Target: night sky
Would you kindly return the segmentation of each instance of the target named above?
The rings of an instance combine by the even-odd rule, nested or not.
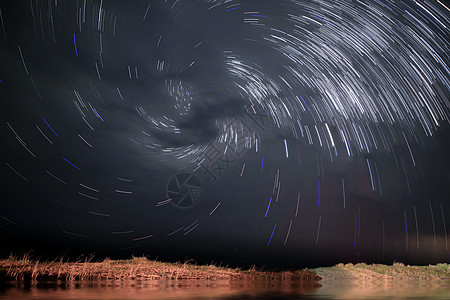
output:
[[[161,260],[179,260],[279,267],[308,267],[346,262],[425,264],[450,261],[449,241],[450,227],[450,58],[450,10],[445,1],[335,0],[156,0],[134,1],[93,0],[0,1],[0,138],[1,205],[0,210],[0,254],[32,250],[43,255],[89,255],[124,257],[143,254]]]

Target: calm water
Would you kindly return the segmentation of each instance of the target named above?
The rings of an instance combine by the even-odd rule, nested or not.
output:
[[[90,299],[193,299],[353,299],[450,299],[450,280],[446,281],[421,282],[415,281],[400,281],[385,283],[381,282],[375,283],[348,281],[322,281],[318,284],[307,284],[295,282],[279,282],[275,283],[261,282],[237,282],[217,281],[213,282],[203,281],[170,281],[142,282],[136,281],[126,282],[102,281],[104,282],[47,283],[30,284],[18,286],[12,284],[0,285],[0,299],[45,299],[52,300],[61,299],[66,300],[75,299],[79,300]]]

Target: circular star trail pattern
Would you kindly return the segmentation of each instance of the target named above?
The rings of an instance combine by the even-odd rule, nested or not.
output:
[[[407,1],[193,0],[115,1],[111,0],[33,1],[0,4],[1,37],[0,77],[2,157],[2,204],[0,208],[0,231],[5,248],[20,245],[28,248],[63,249],[125,255],[142,253],[168,259],[193,258],[270,265],[314,265],[345,261],[430,263],[449,260],[449,129],[450,104],[449,43],[450,10],[443,1]]]

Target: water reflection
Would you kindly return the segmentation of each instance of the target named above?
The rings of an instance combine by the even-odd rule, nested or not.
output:
[[[404,280],[388,280],[366,281],[344,280],[329,280],[321,282],[322,287],[313,294],[320,299],[375,299],[379,300],[386,299],[444,299],[446,300],[450,299],[450,280],[421,281],[417,280],[410,281]]]
[[[74,282],[69,283],[59,282],[16,284],[0,284],[0,299],[46,299],[51,300],[62,299],[66,300],[75,299],[79,300],[86,299],[186,299],[319,299],[450,299],[450,280],[444,281],[392,281],[388,282],[380,281],[353,281],[345,280],[323,281],[319,283],[292,282],[288,281],[277,282],[261,281],[214,281],[199,280],[195,281],[126,281]]]
[[[296,281],[279,281],[275,282],[265,281],[225,281],[189,280],[175,281],[122,281],[78,282],[64,283],[66,282],[30,283],[22,286],[12,285],[5,285],[0,290],[0,299],[47,299],[51,300],[62,299],[66,300],[73,299],[133,299],[137,300],[144,299],[290,299],[310,294],[322,286],[316,282],[308,283]]]

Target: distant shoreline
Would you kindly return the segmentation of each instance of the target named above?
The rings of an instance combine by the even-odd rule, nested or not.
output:
[[[188,262],[182,263],[168,263],[149,260],[143,257],[126,260],[114,260],[106,259],[100,262],[83,261],[73,262],[65,262],[61,259],[52,261],[43,261],[31,260],[26,257],[22,258],[11,257],[7,259],[0,260],[0,282],[14,281],[23,282],[35,281],[39,282],[50,281],[81,281],[116,280],[124,281],[129,280],[208,280],[212,281],[225,280],[237,281],[242,280],[256,281],[260,280],[269,281],[312,282],[334,280],[382,281],[403,280],[435,280],[450,279],[450,265],[446,263],[426,266],[406,266],[401,263],[395,263],[391,266],[378,264],[368,265],[363,263],[355,264],[341,264],[331,267],[279,272],[260,271],[255,268],[244,270],[237,268],[220,267],[213,265],[195,265]]]
[[[342,263],[332,267],[318,268],[308,270],[318,275],[325,280],[341,280],[345,279],[365,281],[374,280],[382,281],[403,280],[450,280],[450,265],[445,263],[425,266],[406,266],[402,263],[394,263],[393,265],[375,264],[367,264],[363,263],[353,264],[342,264]]]

